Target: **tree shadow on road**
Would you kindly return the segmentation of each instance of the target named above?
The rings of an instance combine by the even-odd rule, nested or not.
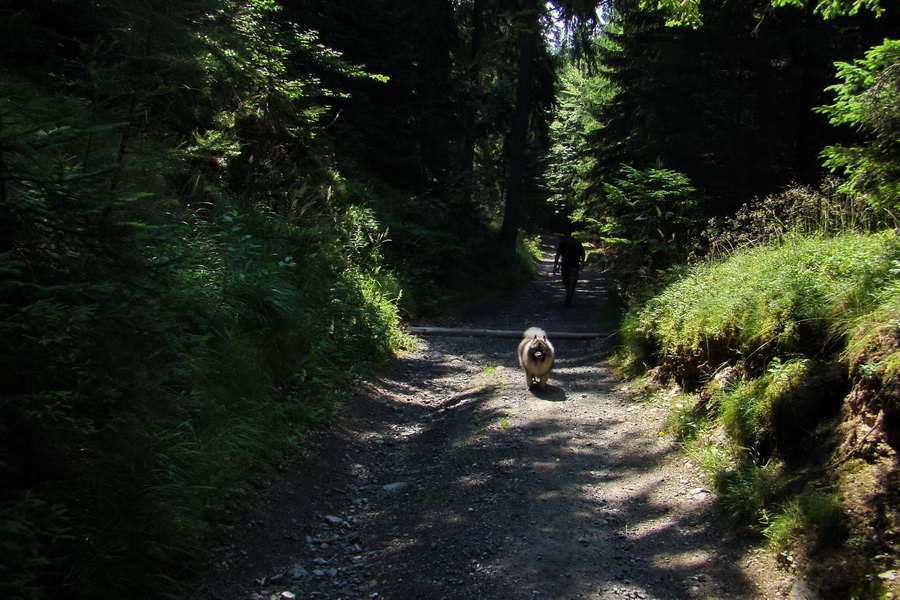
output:
[[[496,390],[456,395],[428,416],[423,428],[405,446],[404,464],[410,466],[401,476],[414,480],[412,491],[371,514],[373,536],[367,540],[371,558],[370,568],[379,572],[373,589],[386,598],[443,598],[460,600],[478,598],[600,598],[631,590],[634,598],[754,598],[755,593],[726,552],[710,519],[711,505],[685,497],[677,510],[659,498],[658,489],[667,482],[655,473],[670,460],[672,445],[629,437],[622,418],[578,420],[554,414],[518,424],[505,404],[497,402]],[[385,483],[400,476],[394,472],[384,478]]]

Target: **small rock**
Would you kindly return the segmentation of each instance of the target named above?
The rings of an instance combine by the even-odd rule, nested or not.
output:
[[[280,595],[280,599],[283,600],[296,600],[297,596],[293,592],[289,591],[283,591]]]
[[[382,486],[382,490],[385,494],[390,495],[396,494],[406,489],[409,485],[407,482],[399,481]]]
[[[796,580],[792,586],[788,596],[788,600],[820,600],[820,596],[818,594],[804,579],[801,578]]]
[[[293,579],[301,579],[309,576],[309,572],[299,563],[294,565],[289,572],[290,577]]]
[[[883,581],[895,582],[898,581],[898,571],[892,570],[881,573],[878,577]]]
[[[323,518],[326,522],[332,525],[340,525],[344,523],[344,520],[339,517],[331,515],[327,515]]]

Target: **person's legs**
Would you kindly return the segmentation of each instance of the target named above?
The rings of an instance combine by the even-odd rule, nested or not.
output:
[[[571,269],[566,269],[562,271],[562,277],[566,295],[565,303],[567,307],[572,307],[572,301],[578,276],[578,270],[573,268]]]

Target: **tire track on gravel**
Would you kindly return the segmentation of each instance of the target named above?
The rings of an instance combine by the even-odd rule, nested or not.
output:
[[[653,406],[632,401],[616,390],[618,383],[603,364],[604,341],[553,340],[559,355],[546,392],[527,391],[515,355],[516,340],[483,338],[425,337],[386,374],[365,384],[316,451],[263,494],[257,507],[238,522],[218,553],[219,568],[201,583],[197,597],[227,599],[300,598],[412,600],[638,599],[745,599],[781,597],[791,579],[777,571],[769,557],[748,551],[749,541],[728,535],[715,510],[714,500],[667,436],[661,434],[665,416]],[[522,330],[531,325],[559,331],[596,331],[610,295],[605,278],[587,272],[571,309],[564,308],[561,286],[551,274],[553,246],[547,245],[538,280],[509,298],[494,300],[460,318],[462,326]]]

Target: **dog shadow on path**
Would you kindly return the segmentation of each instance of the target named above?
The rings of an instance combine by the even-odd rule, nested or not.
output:
[[[532,387],[530,390],[531,394],[540,399],[551,402],[564,402],[567,400],[567,396],[564,390],[560,387],[552,385],[547,385],[545,390],[541,390],[537,387]]]

